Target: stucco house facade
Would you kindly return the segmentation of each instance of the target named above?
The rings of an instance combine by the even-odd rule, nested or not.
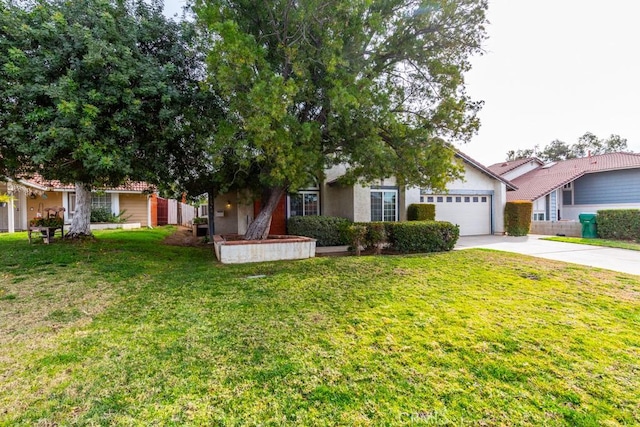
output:
[[[621,152],[597,155],[545,164],[538,159],[532,158],[494,164],[488,168],[496,174],[508,178],[517,187],[516,191],[508,193],[507,200],[528,200],[533,202],[533,221],[577,221],[580,213],[597,211],[603,209],[615,209],[640,208],[640,154]]]
[[[46,208],[61,207],[65,208],[64,215],[64,220],[68,225],[72,220],[75,209],[75,189],[73,185],[65,184],[58,181],[46,181],[37,176],[31,179],[24,179],[17,181],[0,182],[0,193],[7,193],[12,195],[14,200],[4,207],[0,207],[0,231],[6,231],[10,232],[26,230],[30,220],[44,214]],[[128,223],[139,223],[142,227],[154,224],[154,203],[156,195],[148,184],[140,182],[131,182],[118,187],[101,189],[92,193],[92,206],[104,208],[117,215],[124,210]]]
[[[464,167],[464,179],[449,183],[447,193],[435,193],[430,190],[416,187],[404,188],[398,186],[394,177],[382,179],[368,186],[354,185],[341,185],[338,179],[345,171],[344,166],[337,166],[325,171],[325,179],[313,187],[302,189],[283,198],[272,218],[271,234],[286,234],[286,220],[295,215],[320,215],[342,217],[358,222],[381,221],[405,221],[408,206],[415,203],[430,203],[436,205],[436,220],[448,221],[460,225],[462,235],[470,235],[504,233],[503,214],[508,192],[517,189],[514,185],[463,153],[457,152],[456,158]],[[259,205],[253,202],[249,194],[234,192],[218,196],[214,202],[215,230],[217,234],[243,234],[259,210]]]

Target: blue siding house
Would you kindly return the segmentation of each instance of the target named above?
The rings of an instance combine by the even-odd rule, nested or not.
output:
[[[511,168],[505,163],[490,166],[489,170],[509,172],[511,181],[518,189],[507,194],[507,200],[531,200],[534,206],[533,219],[539,221],[578,220],[578,214],[585,212],[596,212],[602,209],[626,209],[633,208],[640,209],[640,154],[622,152],[618,153],[610,153],[544,164],[538,160],[537,162],[525,162],[521,160]]]

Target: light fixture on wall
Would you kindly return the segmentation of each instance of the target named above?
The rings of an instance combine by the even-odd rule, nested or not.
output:
[[[226,206],[226,208],[231,208],[231,203],[228,199]]]

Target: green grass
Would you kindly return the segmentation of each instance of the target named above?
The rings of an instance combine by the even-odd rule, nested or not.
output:
[[[640,243],[631,242],[627,241],[613,240],[601,239],[591,239],[571,237],[547,237],[540,240],[545,240],[561,242],[572,243],[596,246],[625,249],[632,250],[640,251]]]
[[[640,277],[487,250],[470,250],[428,255],[369,257],[328,257],[301,261],[225,266],[214,262],[210,249],[164,246],[160,242],[172,229],[100,232],[95,243],[28,244],[24,234],[0,235],[0,400],[0,425],[362,425],[632,425],[640,423]]]

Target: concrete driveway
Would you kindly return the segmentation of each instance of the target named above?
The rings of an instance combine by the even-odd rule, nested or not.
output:
[[[543,258],[590,266],[637,275],[640,275],[640,251],[617,249],[550,241],[540,240],[543,236],[532,235],[524,237],[496,236],[470,236],[460,237],[455,248],[457,250],[473,248],[484,248],[528,255]]]

